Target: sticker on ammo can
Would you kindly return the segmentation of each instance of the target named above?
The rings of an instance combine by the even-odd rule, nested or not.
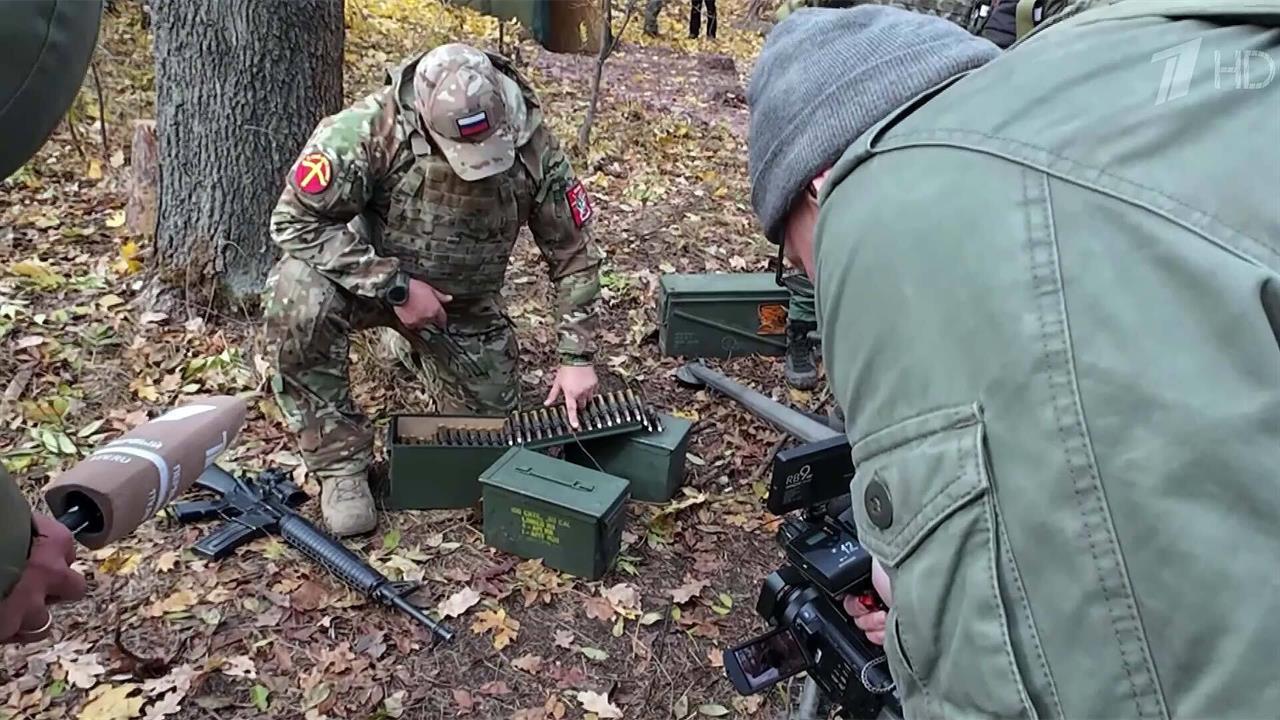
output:
[[[779,304],[759,304],[757,311],[759,326],[756,332],[760,335],[780,335],[785,334],[785,328],[787,317],[787,306]]]

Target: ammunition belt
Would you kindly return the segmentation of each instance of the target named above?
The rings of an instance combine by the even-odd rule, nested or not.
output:
[[[642,392],[629,389],[596,394],[576,411],[581,429],[575,431],[570,424],[567,408],[563,403],[548,407],[514,413],[507,417],[500,429],[477,429],[473,427],[441,425],[436,428],[433,437],[403,436],[404,443],[443,446],[497,447],[533,444],[542,446],[571,441],[584,433],[596,437],[624,433],[643,429],[651,432],[663,430],[658,415],[645,400]]]

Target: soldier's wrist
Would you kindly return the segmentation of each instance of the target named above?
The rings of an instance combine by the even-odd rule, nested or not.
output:
[[[592,355],[588,353],[568,352],[560,352],[560,362],[561,366],[571,367],[592,366],[594,363]]]
[[[386,270],[384,275],[373,285],[373,293],[376,298],[380,300],[385,300],[388,291],[403,281],[404,274],[399,261],[397,258],[387,258],[391,263],[391,267]]]

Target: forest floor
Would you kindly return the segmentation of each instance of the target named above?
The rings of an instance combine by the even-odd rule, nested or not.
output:
[[[521,718],[634,718],[775,717],[799,682],[758,697],[739,698],[724,678],[720,652],[765,628],[753,609],[761,580],[782,561],[772,537],[778,521],[761,507],[766,465],[781,435],[726,400],[679,387],[671,377],[680,361],[662,356],[655,341],[657,282],[663,272],[764,271],[770,253],[750,214],[746,161],[745,80],[763,39],[757,30],[737,27],[746,2],[722,1],[719,39],[688,40],[684,6],[669,2],[660,38],[647,38],[634,17],[607,69],[591,150],[573,160],[596,205],[595,236],[607,253],[599,369],[604,387],[640,381],[659,409],[696,420],[683,487],[669,504],[629,503],[621,562],[601,582],[586,582],[486,547],[479,518],[470,511],[381,513],[378,533],[347,544],[393,578],[424,582],[414,601],[447,616],[455,642],[434,647],[423,629],[391,611],[369,605],[275,538],[260,539],[219,563],[199,559],[189,549],[210,527],[182,527],[159,517],[107,550],[80,550],[76,568],[90,578],[89,599],[57,608],[56,637],[36,645],[0,649],[0,718]],[[128,234],[124,222],[131,122],[155,112],[150,37],[134,4],[107,18],[96,63],[104,107],[91,79],[68,119],[36,159],[0,188],[0,452],[29,497],[93,448],[198,393],[239,394],[251,404],[248,423],[221,463],[235,472],[301,464],[265,384],[269,373],[255,318],[226,316],[199,306],[164,315],[140,306],[151,247]],[[375,87],[385,66],[436,42],[458,40],[497,49],[497,22],[429,0],[348,0],[346,95],[350,101]],[[510,271],[508,304],[521,338],[523,402],[540,403],[555,365],[545,274],[532,242],[523,241]],[[552,128],[571,146],[584,113],[594,58],[550,54],[525,41],[514,52],[539,90]],[[354,395],[372,416],[426,410],[432,400],[364,341],[354,346]],[[827,405],[824,389],[812,395],[785,389],[780,358],[749,357],[711,365],[781,401],[819,411]],[[318,517],[314,500],[303,512]]]

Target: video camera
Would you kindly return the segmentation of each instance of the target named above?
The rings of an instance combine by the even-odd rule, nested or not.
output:
[[[724,668],[735,689],[743,695],[759,693],[803,671],[817,683],[826,699],[847,717],[875,718],[883,711],[894,717],[903,717],[883,650],[870,642],[842,607],[842,596],[853,593],[867,608],[878,605],[871,583],[872,558],[858,540],[847,493],[854,472],[847,440],[839,435],[782,451],[776,454],[766,506],[775,516],[801,510],[802,515],[785,519],[776,536],[787,557],[787,563],[765,579],[755,608],[774,629],[724,652]]]

